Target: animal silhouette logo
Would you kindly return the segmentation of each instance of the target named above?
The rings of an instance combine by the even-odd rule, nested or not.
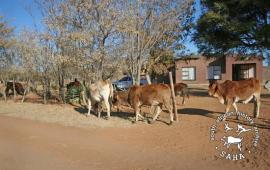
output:
[[[257,127],[253,125],[254,121],[247,115],[241,112],[237,113],[230,112],[220,116],[217,119],[210,129],[210,140],[214,142],[215,142],[216,147],[215,147],[217,152],[219,153],[219,157],[234,161],[238,160],[245,159],[247,155],[252,153],[257,146],[259,139],[259,132]],[[226,121],[226,118],[232,116],[241,116],[246,121],[241,121],[245,124],[241,124],[239,120],[237,124],[233,122],[230,122]]]
[[[242,126],[244,125],[238,124],[237,127],[238,128],[236,132],[240,132],[238,133],[238,137],[241,133],[250,131],[252,129],[247,129]]]
[[[227,148],[229,148],[231,144],[237,145],[237,146],[240,152],[242,149],[241,150],[242,143],[241,143],[243,139],[244,138],[239,138],[231,136],[225,137],[227,136],[222,136],[224,137],[220,139],[224,142],[224,146],[226,145]]]

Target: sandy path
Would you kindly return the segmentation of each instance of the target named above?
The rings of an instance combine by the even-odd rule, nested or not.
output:
[[[180,121],[176,123],[172,126],[168,126],[162,122],[157,122],[152,125],[141,122],[135,125],[131,124],[130,120],[119,117],[115,117],[110,120],[99,120],[98,124],[103,124],[99,128],[94,117],[86,118],[80,114],[73,108],[54,105],[40,105],[28,103],[23,104],[8,102],[9,103],[0,102],[0,169],[23,170],[48,169],[141,169],[198,169],[203,170],[214,169],[270,169],[270,124],[269,120],[270,100],[268,97],[262,99],[262,119],[256,120],[256,124],[259,128],[261,136],[259,146],[256,152],[242,161],[230,161],[219,158],[216,153],[215,146],[209,139],[209,129],[219,114],[225,108],[214,99],[201,96],[192,96],[185,106],[179,106],[179,115]],[[250,110],[252,110],[252,104],[238,106],[241,110],[250,114]],[[161,119],[168,121],[168,115],[164,113]],[[67,124],[60,122],[60,118],[70,122]],[[31,115],[39,115],[32,119]],[[85,126],[77,125],[82,122]],[[84,121],[91,122],[85,125]],[[68,115],[72,117],[67,119]],[[14,107],[10,107],[11,103]]]

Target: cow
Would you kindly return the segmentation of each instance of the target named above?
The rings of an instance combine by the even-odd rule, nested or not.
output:
[[[91,108],[93,105],[94,107],[95,112],[98,112],[98,118],[100,118],[99,104],[100,104],[103,100],[107,109],[107,119],[109,119],[110,118],[111,104],[110,105],[113,95],[113,87],[110,81],[106,80],[107,81],[100,80],[96,82],[90,85],[89,85],[87,97],[88,105],[88,111],[87,116],[91,115],[90,114]]]
[[[129,91],[115,91],[113,94],[112,104],[117,107],[117,112],[119,112],[119,105],[124,105],[129,106],[128,99],[128,97]]]
[[[208,92],[210,96],[212,96],[218,98],[219,102],[226,105],[226,113],[229,112],[231,105],[233,106],[237,114],[238,110],[236,104],[239,100],[243,100],[243,103],[246,104],[254,97],[256,101],[254,103],[254,117],[258,118],[259,116],[260,102],[260,98],[261,90],[260,81],[255,79],[256,78],[251,78],[246,80],[234,81],[226,80],[226,81],[222,83],[214,82],[210,83]]]
[[[185,103],[185,97],[187,96],[189,99],[189,90],[187,84],[183,83],[178,83],[174,84],[175,97],[176,96],[178,95],[183,97],[182,102],[183,106]]]
[[[268,90],[270,93],[270,80],[269,80],[265,82],[264,88]]]
[[[24,95],[24,91],[25,91],[21,83],[15,82],[15,90],[17,93],[17,94],[22,95]],[[9,91],[11,90],[14,94],[14,89],[13,85],[14,83],[12,82],[8,82],[7,81],[6,86],[5,92],[6,96],[9,96]]]
[[[155,120],[156,120],[162,110],[161,111],[162,106],[166,106],[164,107],[169,111],[170,115],[170,123],[171,125],[173,121],[172,104],[171,90],[169,86],[165,84],[148,84],[150,85],[137,86],[137,85],[130,87],[128,97],[128,101],[131,106],[134,110],[135,114],[135,122],[137,122],[139,117],[144,118],[141,114],[140,116],[140,110],[141,106],[145,105],[150,106],[155,106],[156,108],[155,110],[156,114],[153,118],[152,124]]]
[[[67,90],[68,90],[72,87],[80,87],[81,85],[81,84],[75,77],[74,82],[70,82],[70,83],[66,85]]]

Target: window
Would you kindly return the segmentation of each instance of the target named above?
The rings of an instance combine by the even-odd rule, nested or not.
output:
[[[221,79],[221,66],[209,66],[208,69],[208,79],[215,79],[216,80]]]
[[[242,64],[244,65],[240,65],[240,79],[244,79],[251,78],[255,77],[255,69],[254,65],[250,64]]]
[[[182,80],[195,80],[195,67],[184,67],[186,68],[182,68]]]

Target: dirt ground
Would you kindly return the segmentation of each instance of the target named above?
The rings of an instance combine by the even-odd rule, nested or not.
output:
[[[270,93],[263,90],[260,118],[255,120],[254,126],[258,127],[260,137],[256,149],[247,152],[254,136],[248,135],[243,137],[245,141],[242,147],[245,158],[237,161],[227,160],[219,155],[220,153],[216,147],[219,142],[218,148],[228,151],[220,140],[214,141],[210,141],[210,128],[224,111],[225,107],[214,98],[208,97],[206,89],[192,88],[190,97],[185,106],[178,104],[178,117],[179,121],[170,126],[166,124],[169,120],[169,113],[163,112],[158,121],[153,124],[148,124],[147,121],[141,121],[135,124],[132,123],[134,116],[131,109],[123,106],[120,113],[113,112],[111,120],[99,119],[94,115],[88,117],[84,116],[87,110],[81,107],[61,104],[49,104],[45,105],[37,103],[32,103],[34,96],[28,96],[25,103],[15,102],[11,100],[5,102],[0,100],[0,169],[24,170],[49,169],[126,169],[134,170],[179,169],[198,169],[202,170],[231,169],[270,169]],[[239,103],[238,106],[240,111],[252,116],[253,106],[252,102],[246,105]],[[231,127],[237,127],[237,122],[234,118],[230,118],[224,122],[228,122]],[[238,122],[242,124],[247,128],[253,128],[243,118]],[[231,146],[229,151],[234,152],[238,151],[236,146]],[[224,129],[220,127],[216,133],[223,133]],[[150,108],[145,107],[142,111],[148,113]],[[178,103],[182,103],[179,97],[177,97]],[[149,120],[153,115],[147,114]]]

